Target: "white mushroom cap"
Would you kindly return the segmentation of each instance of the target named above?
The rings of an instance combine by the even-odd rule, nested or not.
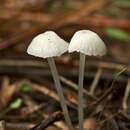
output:
[[[105,45],[104,43],[96,33],[88,30],[79,30],[81,31],[77,31],[72,38],[70,42],[70,44],[68,50],[69,52],[73,52],[75,51],[80,52],[87,55],[92,56],[90,55],[97,56],[104,56],[102,55],[106,54],[107,50]]]
[[[34,56],[44,58],[59,56],[61,55],[68,50],[68,43],[59,37],[55,32],[51,31],[47,31],[47,32],[40,34],[33,39],[27,50],[27,53]]]

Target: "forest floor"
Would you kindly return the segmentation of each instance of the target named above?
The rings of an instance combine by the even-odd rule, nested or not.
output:
[[[65,123],[63,114],[60,107],[59,97],[58,97],[49,67],[46,60],[30,56],[26,52],[27,48],[34,36],[48,30],[53,30],[64,39],[69,42],[75,31],[83,29],[89,29],[99,34],[106,44],[108,51],[106,56],[102,57],[94,57],[86,56],[86,60],[84,80],[84,99],[83,103],[84,109],[84,130],[130,130],[130,98],[129,94],[130,84],[130,11],[130,0],[100,0],[96,1],[88,0],[43,0],[1,0],[0,9],[0,84],[0,130],[40,130],[44,129],[49,130],[68,130],[66,123]],[[65,96],[70,115],[75,129],[78,129],[78,121],[77,108],[78,102],[77,98],[78,88],[78,79],[79,57],[78,53],[69,54],[67,53],[60,57],[56,57],[55,60],[58,71],[60,75],[60,79]]]

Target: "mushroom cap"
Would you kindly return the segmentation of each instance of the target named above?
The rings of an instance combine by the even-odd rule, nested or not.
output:
[[[96,33],[89,30],[79,30],[81,31],[77,31],[72,38],[69,45],[68,50],[69,52],[73,52],[75,51],[83,53],[83,54],[91,56],[91,55],[96,56],[101,56],[105,55],[107,51],[106,47],[104,43],[101,39]]]
[[[29,54],[37,57],[46,58],[58,56],[62,55],[62,54],[68,50],[68,43],[59,37],[55,32],[51,31],[47,31],[43,33],[36,36],[32,41],[28,47],[27,52]]]

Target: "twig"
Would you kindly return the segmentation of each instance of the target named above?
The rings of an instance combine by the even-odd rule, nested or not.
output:
[[[31,75],[45,76],[49,76],[51,75],[49,71],[45,66],[44,71],[45,72],[42,72],[43,68],[35,67],[25,67],[17,66],[19,67],[13,66],[1,66],[0,69],[0,74],[4,74],[5,76],[5,74],[12,75],[14,74],[19,75],[23,75],[27,77],[32,77]],[[73,77],[77,77],[78,71],[74,70],[73,71],[72,73],[71,71],[65,72],[67,71],[63,69],[59,69],[59,73],[64,76],[67,77],[71,78]],[[115,75],[113,74],[104,73],[101,75],[101,79],[104,80],[112,81],[114,79]],[[118,81],[120,83],[126,83],[128,79],[128,77],[126,76],[120,75],[122,76],[118,76],[116,79],[116,81]],[[94,78],[95,74],[95,72],[88,72],[86,73],[85,71],[85,78],[92,79]],[[124,87],[123,85],[122,87]]]
[[[60,76],[60,80],[64,83],[76,90],[78,90],[79,86],[75,83],[73,81],[69,80],[66,78],[62,76]],[[86,96],[88,96],[93,99],[96,100],[96,97],[93,96],[89,94],[89,93],[85,88],[83,91],[85,95],[86,93]]]
[[[128,80],[128,83],[126,87],[123,99],[122,106],[123,110],[126,111],[128,107],[127,104],[128,97],[130,93],[130,77]]]
[[[125,64],[121,63],[112,62],[104,61],[98,61],[100,62],[96,61],[91,61],[87,63],[89,64],[87,65],[91,65],[103,68],[113,69],[117,69],[122,70],[123,68],[127,68],[127,71],[130,71],[130,65],[128,64],[127,64],[123,63]]]
[[[50,74],[49,70],[47,69],[47,65],[44,63],[40,61],[28,60],[27,59],[21,60],[16,59],[16,60],[12,58],[6,58],[6,60],[0,57],[1,62],[0,63],[0,74],[11,74],[11,75],[15,73],[17,75],[21,75],[25,74],[28,75],[32,74],[36,75],[36,74],[40,76],[49,76]],[[121,70],[122,68],[126,67],[128,72],[130,71],[130,64],[127,60],[127,62],[123,62],[121,63],[118,61],[113,60],[109,61],[105,61],[93,59],[89,59],[87,63],[88,66],[98,67],[110,69],[117,69]],[[68,77],[77,77],[78,71],[73,70],[73,73],[72,71],[68,71],[66,74],[66,70],[63,69],[59,67],[59,71],[61,75]],[[110,81],[112,81],[114,78],[115,77],[114,74],[103,73],[101,76],[102,81],[103,80],[106,79]],[[116,78],[116,82],[117,81],[121,83],[127,83],[125,82],[129,79],[127,78],[129,77],[121,75]],[[85,77],[90,78],[90,79],[94,77],[95,76],[95,72],[85,72]],[[43,69],[44,69],[44,72],[40,71]],[[71,67],[70,69],[72,69]]]
[[[98,68],[98,70],[91,85],[90,88],[90,94],[93,95],[97,85],[99,81],[100,77],[102,73],[102,69],[100,68]]]
[[[91,66],[95,66],[101,68],[113,69],[117,69],[122,70],[125,66],[127,69],[127,71],[130,71],[130,62],[126,61],[121,63],[118,63],[121,61],[114,61],[116,60],[112,61],[114,60],[108,61],[99,60],[93,59],[88,59],[87,65]],[[19,60],[21,59],[6,58],[5,57],[3,58],[0,57],[0,66],[26,66],[24,67],[29,66],[35,67],[39,67],[43,68],[48,66],[46,65],[42,62],[40,61],[36,61],[27,59],[25,60],[26,59],[22,60],[24,59]],[[77,66],[76,64],[75,66]]]
[[[4,58],[6,59],[1,59],[0,66],[11,66],[24,67],[30,67],[28,66],[33,67],[39,67],[43,68],[47,67],[47,65],[40,61],[28,60],[24,60],[20,59],[22,60],[10,59],[8,59]]]
[[[126,68],[125,68],[121,70],[116,76],[112,83],[110,88],[108,88],[104,94],[96,101],[89,105],[86,109],[86,114],[90,114],[100,103],[104,100],[115,90],[117,89],[114,87],[114,82],[115,84],[116,79],[120,74],[126,70]]]
[[[130,62],[128,61],[122,61],[122,62],[118,60],[111,59],[111,60],[106,59],[105,62],[102,58],[102,60],[98,59],[98,60],[93,58],[93,59],[91,58],[90,60],[88,57],[88,60],[87,65],[91,66],[95,66],[101,68],[113,69],[117,69],[122,70],[125,66],[129,72],[130,70]],[[4,57],[0,57],[0,66],[25,66],[40,67],[44,67],[48,65],[46,65],[42,62],[40,61],[36,61],[28,59],[15,59],[12,57],[10,58],[6,57],[2,58]],[[75,66],[78,66],[76,65],[78,64],[74,63]],[[64,62],[60,61],[61,62],[64,64]],[[72,65],[70,64],[72,63],[68,64],[68,65]],[[77,62],[76,60],[75,62]]]
[[[120,118],[128,122],[130,122],[130,116],[128,114],[121,110],[119,110],[119,114]]]
[[[119,128],[117,123],[115,119],[113,118],[118,115],[118,112],[114,114],[111,113],[111,112],[107,110],[103,113],[106,118],[106,119],[100,122],[100,126],[107,121],[109,121],[109,122],[111,125],[109,128],[116,130],[119,130]]]
[[[33,89],[41,92],[47,95],[48,95],[54,99],[59,102],[59,98],[56,93],[56,92],[53,91],[49,89],[46,88],[48,87],[38,85],[38,84],[33,83],[33,87],[34,85]],[[69,105],[71,108],[76,109],[75,104],[73,104],[69,101],[66,101],[67,105]]]
[[[6,126],[6,125],[5,121],[1,120],[3,121],[0,121],[0,130],[5,130]]]
[[[64,119],[62,118],[64,117],[62,112],[56,112],[50,116],[46,119],[41,122],[41,123],[30,129],[28,130],[42,130],[46,128],[50,125],[57,121]]]
[[[107,97],[108,97],[109,94],[115,89],[117,88],[114,88],[114,84],[116,80],[116,79],[122,72],[126,71],[126,68],[124,68],[117,74],[116,75],[112,83],[110,88],[108,88],[108,89],[96,102],[96,104],[98,104]]]
[[[86,113],[89,114],[95,109],[96,109],[97,106],[104,100],[113,92],[111,91],[115,91],[114,90],[113,84],[109,89],[108,87],[108,90],[96,101],[89,105],[86,109]]]
[[[104,123],[109,120],[110,120],[119,114],[118,112],[113,114],[110,113],[110,111],[105,111],[104,114],[104,116],[108,117],[104,120],[100,122],[100,125]]]
[[[27,123],[17,123],[19,122],[15,123],[10,123],[6,122],[6,129],[9,130],[27,130],[35,126],[35,124]]]
[[[48,102],[46,103],[42,103],[38,105],[36,105],[33,107],[28,106],[23,108],[22,109],[24,115],[28,115],[38,111],[42,108],[42,110],[50,103]],[[24,110],[25,110],[25,111],[24,112]]]

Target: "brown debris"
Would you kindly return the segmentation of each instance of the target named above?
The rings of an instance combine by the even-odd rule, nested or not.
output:
[[[3,79],[2,86],[1,84],[1,89],[0,93],[1,97],[0,99],[2,104],[3,104],[4,107],[7,106],[13,95],[15,93],[16,87],[14,84],[12,85],[9,84],[9,79],[6,75]]]
[[[41,123],[30,129],[28,130],[42,130],[46,128],[51,124],[52,124],[56,121],[58,121],[62,119],[63,119],[63,113],[61,112],[56,112],[54,113],[49,117],[41,122]]]
[[[84,124],[84,129],[87,130],[96,130],[96,119],[94,118],[90,118],[85,120],[83,126]]]
[[[76,20],[78,20],[85,16],[87,16],[94,11],[100,8],[104,5],[104,0],[99,0],[98,3],[94,2],[92,2],[88,3],[88,2],[84,4],[83,5],[79,10],[72,12],[68,14],[63,15],[63,14],[56,19],[54,23],[54,20],[53,20],[47,24],[48,23],[44,24],[46,23],[38,24],[38,25],[33,27],[30,29],[23,32],[20,32],[13,35],[12,37],[8,38],[8,40],[2,41],[0,45],[0,50],[4,49],[8,47],[16,44],[20,42],[24,42],[26,40],[30,37],[31,38],[36,35],[36,34],[44,31],[46,27],[47,30],[48,28],[52,30],[55,30],[66,24],[69,24],[75,21]]]

